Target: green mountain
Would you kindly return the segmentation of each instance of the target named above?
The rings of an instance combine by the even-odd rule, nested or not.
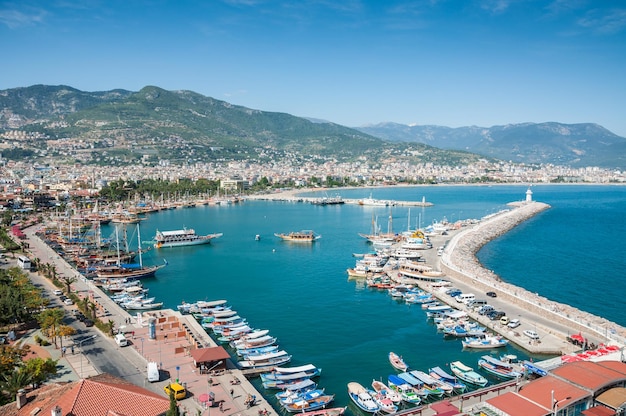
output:
[[[427,125],[415,125],[411,126],[393,123],[385,123],[359,128],[362,132],[391,141],[409,143],[422,143],[444,149],[459,149],[503,160],[510,160],[514,162],[536,164],[547,163],[577,167],[595,166],[610,168],[626,169],[626,138],[618,136],[599,125],[591,123],[565,124],[553,122],[525,123],[501,126],[483,127],[476,126],[455,128]]]
[[[86,163],[119,164],[141,159],[153,163],[166,158],[174,163],[219,160],[259,160],[304,159],[317,161],[334,160],[344,161],[363,160],[378,162],[394,159],[455,165],[476,161],[480,157],[461,151],[443,151],[424,144],[393,143],[347,127],[327,122],[314,122],[284,113],[266,112],[234,105],[189,91],[169,91],[153,86],[146,87],[137,92],[118,90],[103,92],[83,92],[67,86],[36,86],[0,91],[0,131],[11,144],[31,151],[36,155],[69,159],[75,158]],[[15,131],[26,132],[28,139],[23,141],[10,141],[16,136]]]

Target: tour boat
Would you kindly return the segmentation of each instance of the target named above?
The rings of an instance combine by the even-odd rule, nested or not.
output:
[[[194,229],[184,228],[180,230],[166,231],[156,231],[154,247],[159,248],[175,247],[195,245],[205,244],[209,243],[212,239],[221,237],[223,234],[219,233],[204,235],[197,235]]]
[[[280,238],[285,241],[294,242],[304,242],[306,243],[313,242],[321,238],[321,235],[316,234],[311,230],[303,230],[298,232],[282,233],[275,233],[274,235]]]

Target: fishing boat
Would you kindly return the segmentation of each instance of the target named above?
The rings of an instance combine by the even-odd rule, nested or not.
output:
[[[399,407],[389,398],[384,394],[375,392],[374,390],[367,390],[367,391],[373,398],[376,403],[380,408],[381,411],[391,414],[392,413],[396,413]]]
[[[418,405],[422,399],[413,389],[411,385],[403,379],[396,375],[388,375],[388,381],[390,388],[400,394],[402,400],[410,404]]]
[[[451,371],[460,379],[468,383],[482,387],[486,386],[488,382],[486,378],[476,372],[471,368],[459,361],[455,361],[449,364]]]
[[[514,369],[512,364],[503,361],[487,355],[483,355],[477,364],[484,370],[493,375],[500,378],[509,379],[514,379],[522,377],[523,374],[519,372]]]
[[[283,391],[274,395],[279,401],[281,405],[292,404],[302,400],[309,401],[324,395],[324,389],[306,387],[306,388],[299,390],[289,391]]]
[[[288,363],[291,359],[291,355],[288,355],[286,351],[282,350],[280,351],[272,352],[256,356],[247,360],[243,360],[238,362],[239,367],[243,369],[247,369],[269,367],[282,364]]]
[[[151,310],[158,309],[162,308],[163,304],[163,302],[150,303],[130,302],[132,303],[127,303],[123,305],[122,305],[125,309],[130,310]]]
[[[408,366],[400,356],[393,352],[389,352],[389,360],[392,366],[398,370],[402,371],[406,371],[408,368]]]
[[[448,373],[440,367],[437,366],[429,369],[429,375],[435,379],[439,380],[452,386],[454,393],[461,393],[468,389],[466,385],[458,380],[457,377]]]
[[[307,411],[299,414],[299,416],[340,416],[344,414],[347,407],[337,407],[335,408],[326,408],[317,410]]]
[[[318,377],[321,373],[321,369],[320,369],[311,364],[302,366],[289,368],[283,367],[274,367],[270,373],[262,373],[260,376],[262,382],[276,382],[291,381],[299,379],[313,378]]]
[[[349,382],[347,386],[348,386],[348,393],[350,398],[359,408],[365,412],[370,413],[375,413],[382,409],[380,407],[376,402],[370,393],[360,384],[356,382]]]
[[[315,410],[323,409],[334,400],[334,395],[322,395],[309,400],[302,399],[290,404],[284,404],[282,405],[284,409],[291,413],[296,413],[307,414],[307,412],[317,411]]]
[[[414,370],[409,373],[422,382],[424,387],[428,392],[429,396],[440,397],[444,394],[448,395],[452,394],[453,390],[452,386],[434,378],[422,371]]]
[[[251,339],[240,339],[232,341],[229,345],[237,350],[241,350],[253,348],[258,348],[273,345],[277,340],[276,338],[269,335],[265,335],[260,337]]]
[[[481,337],[466,337],[462,342],[463,348],[482,349],[487,349],[504,347],[508,345],[508,341],[500,336],[485,336]]]
[[[311,230],[302,230],[302,231],[286,233],[275,233],[274,235],[280,238],[284,241],[295,242],[303,242],[308,243],[316,241],[321,238],[321,235],[316,234]]]
[[[177,247],[195,245],[208,244],[213,239],[221,237],[223,233],[218,233],[203,235],[197,235],[194,229],[184,228],[180,230],[164,231],[157,230],[154,239],[154,247],[158,248]]]
[[[263,387],[267,389],[279,389],[284,391],[282,392],[304,391],[316,388],[317,384],[310,378],[303,378],[301,379],[296,379],[280,381],[281,380],[268,380],[262,382]]]
[[[382,394],[394,403],[398,403],[402,402],[402,396],[396,391],[391,388],[381,381],[373,380],[372,383],[372,387],[377,394]]]

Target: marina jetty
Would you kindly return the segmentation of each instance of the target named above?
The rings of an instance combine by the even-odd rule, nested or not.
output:
[[[533,317],[535,327],[550,335],[564,341],[574,334],[583,333],[589,341],[597,344],[613,342],[622,345],[626,344],[626,329],[615,323],[565,304],[562,304],[503,281],[498,275],[482,266],[476,257],[476,253],[487,243],[510,230],[519,224],[551,207],[547,204],[534,201],[525,201],[508,204],[515,208],[497,213],[485,218],[478,223],[455,234],[450,240],[440,258],[440,267],[449,279],[465,284],[476,291],[495,292],[498,299],[520,309],[528,319]],[[531,351],[542,352],[541,348],[527,348]]]
[[[306,189],[294,189],[282,190],[278,192],[269,194],[263,194],[246,196],[246,199],[257,200],[310,203],[316,205],[324,205],[347,204],[367,206],[409,206],[426,207],[433,206],[433,203],[425,200],[424,196],[421,201],[408,201],[375,199],[371,197],[357,199],[351,198],[343,198],[337,195],[333,196],[311,197],[300,196],[302,193],[311,192],[325,192],[324,188],[308,188]],[[340,189],[357,189],[345,187]]]

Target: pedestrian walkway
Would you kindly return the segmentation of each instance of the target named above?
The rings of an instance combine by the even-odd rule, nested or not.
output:
[[[33,358],[37,357],[45,359],[50,358],[57,360],[57,374],[49,379],[53,382],[66,382],[73,381],[99,374],[99,373],[86,356],[79,351],[77,346],[72,341],[60,340],[57,347],[53,344],[45,346],[38,345],[36,341],[36,337],[46,338],[39,329],[28,330],[20,339],[16,340],[16,345],[23,346],[29,345],[31,352],[25,359]],[[61,347],[61,342],[65,343]]]

